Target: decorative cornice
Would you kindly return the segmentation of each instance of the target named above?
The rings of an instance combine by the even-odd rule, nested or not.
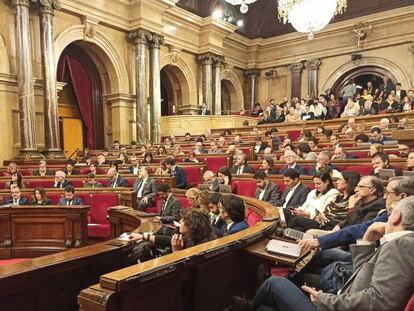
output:
[[[152,37],[151,32],[141,28],[136,31],[130,32],[127,37],[127,40],[131,43],[136,45],[139,44],[148,44],[149,41]]]
[[[314,70],[318,70],[318,69],[321,64],[321,60],[319,59],[312,59],[314,60],[310,60],[306,61],[305,65],[306,67],[309,71]]]
[[[287,66],[289,70],[293,73],[300,73],[304,67],[304,64],[302,62],[298,62],[296,63],[292,63]]]

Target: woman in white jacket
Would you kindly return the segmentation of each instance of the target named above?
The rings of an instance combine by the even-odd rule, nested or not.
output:
[[[335,189],[330,170],[322,170],[324,171],[319,171],[314,175],[313,180],[315,186],[314,190],[310,191],[304,204],[296,209],[291,208],[283,210],[286,221],[288,227],[304,232],[315,227],[315,221],[312,220],[319,214],[324,212],[329,203],[335,200],[339,192]]]

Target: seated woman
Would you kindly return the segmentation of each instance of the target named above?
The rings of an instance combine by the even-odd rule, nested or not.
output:
[[[103,187],[101,183],[96,181],[95,176],[96,175],[92,173],[88,173],[86,179],[86,181],[83,186],[85,188],[101,188]]]
[[[195,153],[194,152],[190,152],[187,158],[184,159],[184,162],[197,163],[199,163],[199,160],[197,158]]]
[[[321,213],[315,217],[315,221],[319,223],[318,229],[325,230],[331,230],[339,223],[345,220],[347,216],[348,212],[348,208],[350,200],[355,200],[355,189],[357,185],[360,180],[360,176],[358,172],[350,171],[345,171],[341,173],[341,177],[336,181],[336,189],[338,190],[339,194],[334,201],[330,202],[326,207],[325,212]],[[318,235],[318,230],[315,231],[312,229],[306,232],[312,235]]]
[[[299,143],[296,149],[296,154],[297,154],[299,159],[311,161],[315,161],[317,160],[317,156],[316,152],[312,151],[312,150],[308,143],[302,142],[304,143]],[[313,142],[312,140],[308,142]]]
[[[149,164],[153,163],[153,154],[150,152],[146,152],[143,157],[144,157],[142,165],[143,164]]]
[[[166,146],[160,145],[157,150],[156,153],[157,156],[164,156],[164,155],[166,156],[167,155],[167,151],[165,147]]]
[[[25,184],[22,179],[22,176],[20,172],[15,172],[17,173],[12,174],[9,181],[5,183],[5,189],[11,189],[11,187],[16,186],[18,186],[19,189],[24,189],[26,188]]]
[[[191,188],[186,191],[185,195],[189,204],[190,208],[199,208],[198,201],[198,196],[200,195],[201,191],[197,188]]]
[[[406,165],[406,169],[404,170],[409,171],[414,171],[414,152],[410,152],[407,158]]]
[[[214,233],[208,214],[199,209],[183,209],[181,212],[181,216],[179,229],[179,233],[174,235],[171,237],[162,235],[131,233],[130,239],[134,241],[139,240],[147,240],[152,242],[156,246],[164,248],[171,248],[173,252],[177,251],[207,242],[216,239],[217,237]]]
[[[230,170],[227,166],[223,166],[218,170],[217,175],[219,181],[219,185],[227,185],[231,187],[232,192],[235,192],[235,184],[232,183],[232,175]],[[212,191],[219,191],[219,189],[215,189]]]
[[[165,161],[161,161],[159,164],[160,166],[156,169],[155,174],[156,175],[170,175],[169,170],[166,166]]]
[[[270,157],[265,157],[262,161],[262,165],[259,171],[263,171],[267,174],[266,175],[272,174],[276,174],[278,173],[276,169],[274,167],[274,160]]]
[[[349,98],[346,105],[344,109],[344,111],[341,115],[342,119],[344,117],[351,117],[358,116],[360,111],[360,108],[358,104],[353,102],[352,98]]]
[[[372,144],[370,145],[369,156],[372,157],[373,155],[384,151],[383,146],[384,145],[380,144],[376,143],[377,144]]]
[[[184,152],[182,150],[180,145],[179,144],[175,144],[173,148],[172,154],[176,156],[177,155],[184,155]]]
[[[310,229],[315,229],[319,227],[319,222],[315,221],[315,218],[321,213],[325,212],[326,207],[335,200],[339,193],[335,188],[330,172],[330,170],[323,170],[317,172],[313,177],[315,189],[310,191],[304,204],[298,208],[283,209],[284,214],[287,226],[294,229],[304,232]]]
[[[36,187],[34,191],[34,197],[32,201],[31,205],[38,205],[42,206],[51,205],[51,200],[46,197],[46,193],[44,188],[42,187]]]
[[[234,195],[223,195],[220,200],[218,205],[220,213],[220,218],[225,221],[227,225],[225,230],[224,235],[230,235],[236,233],[249,227],[245,219],[245,205],[243,199]]]

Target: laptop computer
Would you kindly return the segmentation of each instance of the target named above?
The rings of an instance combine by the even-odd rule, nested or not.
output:
[[[230,193],[232,192],[231,189],[230,185],[220,185],[219,188],[219,192],[222,193]]]
[[[414,176],[414,171],[403,171],[403,176],[407,176],[412,177]]]
[[[207,191],[211,190],[210,187],[212,185],[204,183],[203,184],[199,184],[198,187],[200,190],[209,190]]]
[[[298,244],[283,241],[274,239],[270,240],[266,247],[266,252],[273,254],[281,255],[286,256],[297,258],[300,256],[301,252],[301,246]]]
[[[380,169],[379,171],[379,175],[380,179],[385,180],[387,180],[391,178],[396,176],[395,170],[393,169]]]

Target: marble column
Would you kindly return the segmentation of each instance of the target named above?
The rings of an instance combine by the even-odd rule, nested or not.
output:
[[[289,68],[291,72],[291,98],[293,99],[294,97],[301,98],[301,73],[304,66],[302,62],[297,62],[299,63],[293,63],[288,66],[288,70]]]
[[[150,75],[149,79],[150,83],[151,117],[151,139],[153,143],[159,143],[161,140],[161,131],[160,127],[161,109],[161,99],[160,66],[160,48],[164,43],[164,37],[158,34],[152,33],[150,37],[149,43],[150,57]]]
[[[222,113],[221,96],[221,69],[224,62],[224,58],[219,56],[213,58],[213,83],[214,89],[213,87],[214,95],[213,114],[217,115],[221,115]]]
[[[257,69],[249,69],[245,71],[245,76],[247,77],[248,85],[248,96],[249,110],[253,110],[257,100],[257,79],[260,75],[260,71]]]
[[[54,10],[60,9],[60,3],[57,1],[50,1],[38,2],[40,22],[42,67],[44,86],[44,121],[45,143],[45,149],[44,154],[49,158],[64,158],[64,154],[60,148],[60,134],[58,110],[57,90],[55,64],[53,24],[54,14]]]
[[[413,88],[414,88],[414,65],[413,65],[411,77],[411,85],[406,87]],[[414,57],[414,40],[412,40],[408,48],[409,48],[409,49],[413,55]]]
[[[30,30],[29,19],[29,8],[30,4],[29,0],[13,0],[12,2],[15,12],[15,33],[16,55],[16,65],[18,89],[19,106],[20,142],[20,150],[17,158],[30,158],[41,157],[37,147],[36,127],[35,116],[35,108],[34,85],[32,65],[32,55]]]
[[[148,38],[151,38],[151,33],[143,29],[138,29],[140,30],[130,33],[128,36],[129,41],[135,45],[135,67],[136,99],[135,103],[136,107],[136,133],[137,141],[141,142],[145,142],[149,140],[149,132],[147,106],[147,82],[146,59],[146,53],[148,45]]]
[[[198,59],[202,66],[202,83],[203,97],[203,101],[207,106],[210,111],[212,111],[213,101],[213,92],[212,83],[213,85],[212,72],[213,56],[210,52],[205,54],[201,55],[198,58]]]
[[[308,71],[308,93],[311,97],[311,98],[319,96],[318,91],[318,69],[321,63],[321,59],[313,59],[315,60],[310,60],[306,62],[306,67]]]

